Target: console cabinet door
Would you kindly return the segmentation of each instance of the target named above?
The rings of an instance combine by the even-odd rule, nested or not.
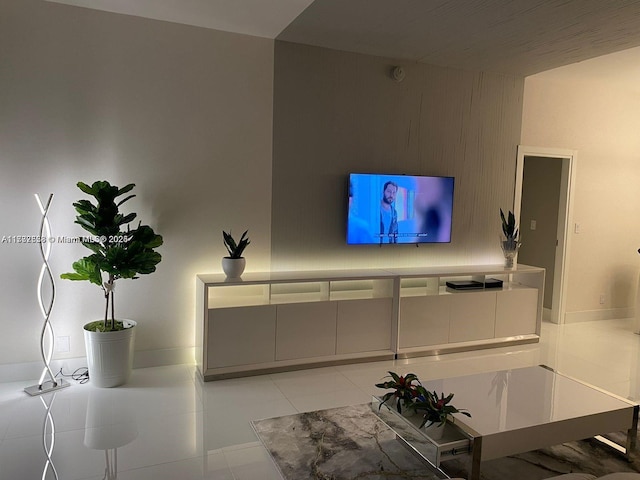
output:
[[[511,290],[504,290],[497,293],[496,324],[496,330],[495,334],[496,338],[536,333],[537,317],[538,290],[533,288],[522,288]]]
[[[400,301],[399,330],[399,348],[406,348],[445,344],[449,343],[450,315],[450,305],[451,295],[434,295],[428,296],[402,297]]]
[[[209,315],[208,344],[208,368],[215,368],[231,366],[257,364],[275,361],[276,306],[267,305],[265,306],[253,306],[211,309]]]
[[[337,309],[336,302],[314,302],[310,303],[302,303],[277,305],[276,348],[276,360],[290,360],[294,359],[335,355],[336,351],[336,321]]]
[[[483,291],[481,292],[458,292],[451,294],[450,336],[449,336],[450,342],[459,342],[488,339],[494,338],[495,328],[496,300],[496,292],[491,292]]]
[[[336,354],[356,353],[391,349],[392,298],[376,298],[374,299],[344,300],[337,302],[337,339]]]

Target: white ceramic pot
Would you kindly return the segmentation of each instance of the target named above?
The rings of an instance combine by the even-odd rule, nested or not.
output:
[[[246,264],[245,258],[243,257],[235,259],[228,257],[222,257],[222,266],[223,270],[227,277],[232,278],[239,278],[244,271]]]
[[[126,328],[123,330],[111,332],[94,332],[84,329],[84,334],[89,374],[91,384],[98,387],[115,387],[126,383],[130,377],[133,363],[135,334],[137,322],[130,320],[122,320]]]

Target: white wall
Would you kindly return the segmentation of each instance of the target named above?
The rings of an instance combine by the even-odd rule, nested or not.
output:
[[[580,234],[573,233],[568,261],[567,320],[609,318],[630,315],[633,311],[640,257],[637,252],[640,242],[640,144],[638,129],[640,122],[640,92],[629,84],[613,82],[611,78],[578,74],[581,65],[571,67],[572,76],[563,74],[563,68],[526,78],[522,130],[522,144],[534,146],[577,149],[577,175],[575,189],[574,220],[580,224]],[[605,303],[601,306],[599,299],[601,294],[605,294]],[[588,71],[597,71],[593,64]]]
[[[252,243],[246,253],[249,270],[270,269],[273,41],[264,39],[32,0],[2,0],[0,8],[0,236],[37,234],[40,220],[33,194],[55,194],[50,216],[54,235],[79,235],[85,232],[75,225],[72,202],[84,197],[74,184],[105,179],[117,184],[136,183],[137,197],[124,205],[164,236],[163,260],[155,274],[135,280],[124,280],[117,286],[116,307],[120,316],[139,320],[138,351],[191,350],[194,344],[195,274],[221,271],[220,260],[224,253],[221,229],[232,229],[235,234],[249,227]],[[38,361],[41,317],[36,301],[35,289],[40,265],[38,246],[0,243],[0,267],[4,276],[0,293],[0,322],[3,340],[0,352],[0,365]],[[97,286],[59,280],[52,319],[57,335],[70,336],[71,351],[55,358],[83,356],[82,324],[102,315],[103,299]],[[72,262],[87,253],[82,246],[57,244],[52,248],[51,265],[56,276],[70,269]]]

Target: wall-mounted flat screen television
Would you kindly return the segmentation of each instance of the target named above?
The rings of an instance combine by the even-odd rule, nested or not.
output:
[[[454,177],[350,173],[349,184],[347,239],[347,244],[406,244],[429,243],[451,243],[454,185]]]

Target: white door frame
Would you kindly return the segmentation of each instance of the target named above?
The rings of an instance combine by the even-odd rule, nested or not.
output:
[[[554,323],[563,324],[565,320],[566,306],[566,296],[568,281],[568,255],[570,251],[571,235],[571,227],[573,223],[573,211],[577,154],[576,150],[550,148],[540,147],[533,147],[518,145],[517,153],[515,191],[514,200],[514,215],[520,219],[525,157],[535,157],[558,158],[562,160],[561,186],[559,203],[556,257],[554,271],[554,286],[550,321]]]

